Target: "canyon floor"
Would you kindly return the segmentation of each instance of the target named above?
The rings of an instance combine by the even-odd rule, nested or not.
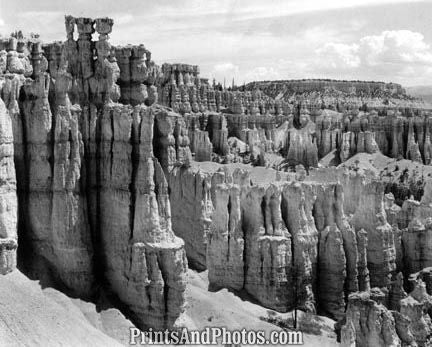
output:
[[[83,346],[129,346],[129,328],[134,326],[120,311],[114,308],[99,310],[95,304],[72,298],[52,288],[42,288],[39,281],[30,280],[18,270],[4,276],[0,282],[0,340],[3,346]],[[266,321],[270,318],[292,324],[293,312],[281,314],[264,308],[239,294],[223,289],[213,292],[208,290],[207,272],[199,272],[189,269],[186,295],[188,304],[181,320],[187,328],[201,330],[208,326],[217,327],[226,327],[232,330],[242,329],[272,331],[282,329],[277,323],[273,324]],[[312,321],[302,312],[298,310],[299,330],[303,331],[304,346],[318,346],[327,347],[338,346],[333,331],[334,321],[325,317],[313,316]],[[306,329],[314,332],[309,334]],[[85,344],[82,340],[85,335]]]

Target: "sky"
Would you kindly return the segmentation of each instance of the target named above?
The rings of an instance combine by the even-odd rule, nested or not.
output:
[[[236,84],[258,80],[295,79],[302,78],[326,78],[356,80],[370,80],[400,83],[405,86],[432,85],[432,0],[253,0],[67,0],[0,0],[0,33],[6,34],[19,29],[25,32],[39,33],[43,41],[65,40],[64,14],[96,18],[108,16],[114,18],[114,25],[110,40],[112,44],[143,43],[152,53],[152,58],[159,64],[164,62],[196,64],[200,66],[202,76],[231,84],[233,77]]]

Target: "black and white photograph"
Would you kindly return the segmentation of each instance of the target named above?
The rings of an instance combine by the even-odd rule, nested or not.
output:
[[[170,345],[199,346],[432,347],[432,0],[0,0],[0,347],[97,347]]]

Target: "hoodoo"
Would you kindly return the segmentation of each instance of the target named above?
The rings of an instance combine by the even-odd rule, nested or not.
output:
[[[114,46],[109,36],[114,29],[114,19],[65,16],[66,41],[44,44],[36,34],[27,39],[20,31],[0,40],[0,254],[0,291],[25,283],[19,272],[47,287],[64,292],[55,294],[64,305],[65,295],[94,303],[99,311],[83,310],[95,328],[106,332],[107,318],[100,311],[107,306],[120,310],[128,325],[157,330],[227,325],[222,309],[213,304],[205,315],[199,310],[210,302],[230,303],[233,324],[244,324],[242,313],[257,320],[250,329],[262,324],[275,329],[292,326],[291,312],[301,312],[300,328],[322,332],[326,322],[331,342],[343,346],[429,346],[431,341],[432,269],[432,184],[431,105],[407,94],[402,86],[394,83],[324,80],[288,80],[255,82],[227,88],[201,77],[199,66],[181,63],[157,65],[145,45]]]

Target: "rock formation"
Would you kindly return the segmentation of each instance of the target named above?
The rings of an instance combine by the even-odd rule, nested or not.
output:
[[[1,148],[0,159],[2,169],[0,175],[1,206],[0,217],[0,274],[5,274],[14,270],[16,266],[17,234],[17,203],[16,182],[14,162],[13,134],[12,123],[9,113],[3,101],[0,98],[0,144]]]
[[[371,299],[371,294],[367,292],[355,293],[350,295],[349,300],[346,317],[346,322],[341,331],[341,346],[347,347],[356,346],[360,347],[379,346],[391,346],[395,347],[401,345],[401,341],[396,332],[397,328],[392,314],[381,304]]]
[[[249,294],[260,305],[283,313],[298,309],[336,319],[343,346],[428,346],[432,332],[431,314],[432,276],[432,206],[430,118],[428,105],[406,95],[400,84],[319,80],[260,82],[227,88],[200,77],[199,67],[187,64],[155,64],[145,45],[112,46],[109,37],[114,24],[111,18],[77,18],[65,16],[67,40],[43,45],[38,38],[25,39],[21,34],[0,40],[0,191],[0,273],[5,274],[18,267],[45,286],[55,286],[70,295],[91,300],[104,290],[139,328],[176,328],[184,311],[187,263],[196,270],[207,270],[210,289],[224,288]],[[392,162],[384,169],[378,171],[373,159]]]
[[[17,211],[12,142],[15,148],[15,162],[18,170],[19,228],[23,268],[32,277],[40,279],[44,285],[53,285],[75,296],[90,298],[101,284],[117,297],[140,327],[164,328],[173,326],[184,309],[186,262],[183,241],[173,234],[167,181],[160,163],[153,153],[154,117],[162,112],[151,105],[157,98],[150,100],[142,92],[155,81],[155,66],[141,46],[132,47],[129,65],[122,61],[119,68],[114,49],[107,39],[114,22],[108,18],[90,19],[67,16],[65,20],[68,39],[65,43],[56,43],[45,46],[45,59],[38,41],[22,41],[22,45],[32,47],[32,55],[16,48],[16,39],[11,38],[10,57],[2,76],[1,127],[3,174],[3,203],[1,245],[1,270],[5,272],[12,270],[15,265]],[[189,156],[188,139],[184,124],[179,119],[166,135],[174,138],[174,161],[186,162]],[[95,30],[99,33],[99,41],[93,42],[91,37]],[[79,34],[78,42],[72,38],[75,25]],[[30,57],[34,69],[27,68]],[[132,105],[117,103],[119,99]],[[130,47],[115,50],[124,52]],[[120,76],[120,87],[116,83]]]

